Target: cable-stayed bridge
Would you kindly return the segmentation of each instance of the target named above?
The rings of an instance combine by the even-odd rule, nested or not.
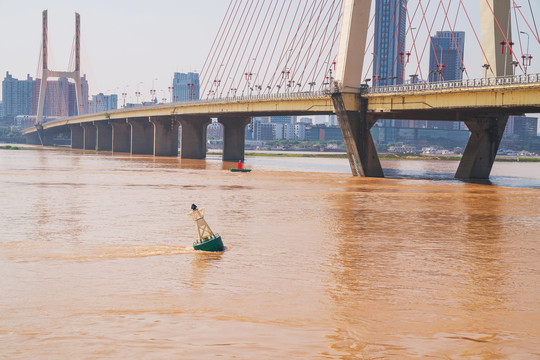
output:
[[[201,73],[200,89],[203,100],[117,110],[105,113],[87,114],[46,123],[37,122],[36,127],[24,132],[29,142],[45,144],[58,132],[70,132],[72,148],[104,150],[161,156],[178,156],[178,126],[182,127],[180,146],[181,158],[204,158],[206,150],[206,127],[214,117],[224,126],[224,160],[243,160],[245,127],[253,116],[284,115],[337,114],[353,174],[364,176],[384,176],[370,131],[378,119],[440,120],[464,122],[472,133],[456,174],[460,178],[488,178],[509,115],[540,111],[540,75],[528,73],[533,57],[529,42],[532,35],[534,49],[540,44],[531,2],[511,0],[479,0],[479,19],[470,15],[463,1],[363,0],[278,1],[265,5],[265,1],[231,0]],[[458,29],[458,19],[466,19],[462,23],[469,26],[479,57],[466,63],[462,35]],[[478,67],[483,70],[478,78],[471,76]],[[522,45],[523,33],[527,33],[527,46]],[[520,41],[512,41],[512,31]],[[46,34],[43,50],[46,55]]]

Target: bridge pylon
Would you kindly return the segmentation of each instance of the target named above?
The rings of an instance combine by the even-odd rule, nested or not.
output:
[[[512,52],[512,31],[510,11],[511,7],[510,0],[480,0],[481,39],[483,50],[484,48],[483,59],[483,65],[485,68],[485,73],[484,77],[496,77],[513,75],[514,71],[513,63],[514,59],[514,55]]]
[[[336,66],[336,74],[332,98],[336,115],[339,122],[353,175],[372,177],[384,177],[383,172],[370,130],[378,118],[384,118],[383,113],[367,112],[369,98],[361,94],[362,74],[371,7],[371,0],[344,0],[340,35]],[[484,77],[499,77],[513,75],[515,55],[512,50],[510,0],[480,0],[481,25],[483,56]],[[464,121],[471,132],[471,136],[464,152],[456,177],[470,179],[488,179],[509,114],[493,114],[493,108],[487,113],[477,112],[463,113],[460,121]],[[420,119],[425,117],[421,110],[413,112],[394,111],[385,115],[394,118]],[[454,110],[454,118],[460,118],[459,110]]]
[[[336,75],[332,98],[336,115],[338,119],[347,152],[352,173],[356,176],[379,177],[384,176],[377,152],[370,131],[376,120],[366,114],[367,100],[361,98],[360,94],[362,79],[362,75],[371,5],[371,0],[344,0],[342,20],[336,65]]]
[[[362,75],[366,43],[371,6],[371,0],[344,0],[342,20],[336,64],[335,82],[341,92],[350,92],[359,93],[362,80]]]
[[[74,80],[77,105],[77,115],[80,115],[81,110],[83,107],[80,68],[80,15],[75,13],[75,71],[53,71],[48,68],[48,52],[47,19],[47,10],[44,10],[42,14],[42,70],[38,104],[36,126],[39,129],[43,122],[43,115],[46,91],[47,87],[47,81],[48,77],[67,78]]]
[[[512,51],[512,19],[510,15],[510,0],[480,0],[480,15],[482,42],[484,53],[482,57],[484,66],[486,68],[484,77],[491,77],[508,76],[514,74],[514,68],[511,63],[515,60]]]

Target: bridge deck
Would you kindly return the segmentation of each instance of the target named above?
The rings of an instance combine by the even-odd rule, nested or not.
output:
[[[540,74],[529,75],[456,81],[416,84],[410,84],[369,88],[364,91],[362,96],[368,99],[368,112],[375,113],[393,113],[417,111],[442,112],[447,110],[476,112],[481,111],[497,111],[502,113],[517,114],[528,112],[540,112]]]
[[[171,103],[141,107],[127,108],[98,113],[89,114],[52,121],[43,124],[43,129],[50,129],[54,127],[108,120],[134,118],[169,116],[188,117],[204,116],[209,117],[246,116],[289,115],[304,115],[331,114],[335,111],[329,92],[318,92],[316,93],[300,93],[254,96],[250,96],[239,98],[232,98]],[[33,132],[35,128],[28,128],[22,134],[27,134]],[[353,103],[355,101],[353,97],[349,97]]]

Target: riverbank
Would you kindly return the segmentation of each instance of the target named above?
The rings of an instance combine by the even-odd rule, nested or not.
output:
[[[330,152],[317,152],[269,151],[264,152],[245,152],[245,157],[278,157],[301,158],[333,158],[346,159],[348,154],[341,152],[332,153]],[[379,160],[401,160],[446,161],[461,161],[461,155],[432,155],[405,153],[406,154],[388,153],[379,153]],[[498,155],[495,161],[510,162],[540,162],[540,157],[522,157]],[[17,146],[11,145],[6,145],[0,146],[0,150],[33,150],[44,149],[43,147],[32,145],[18,145]],[[71,150],[71,148],[65,147],[46,147],[47,150]],[[221,151],[214,151],[207,152],[207,155],[222,155]],[[95,151],[93,150],[73,149],[79,151]]]
[[[278,151],[274,152],[246,152],[245,157],[258,157],[262,156],[267,157],[293,157],[316,158],[347,158],[347,154],[342,152],[337,153],[323,152],[295,152]],[[403,154],[391,153],[379,153],[380,160],[412,160],[435,161],[439,160],[448,161],[460,161],[462,157],[461,155],[431,155],[407,153]],[[495,161],[518,162],[540,162],[540,157],[522,157],[498,155]],[[219,155],[222,153],[213,151],[207,153],[210,155]]]

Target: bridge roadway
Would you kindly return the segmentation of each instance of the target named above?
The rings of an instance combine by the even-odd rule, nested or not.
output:
[[[178,127],[182,125],[180,157],[185,158],[200,159],[205,157],[206,147],[206,127],[214,117],[224,126],[224,140],[223,161],[236,161],[244,158],[244,144],[245,127],[253,116],[337,114],[348,154],[353,175],[383,177],[383,172],[369,130],[378,119],[398,119],[464,121],[470,130],[471,136],[456,174],[457,178],[488,178],[509,115],[540,112],[540,74],[443,82],[411,84],[382,87],[363,88],[360,94],[323,91],[311,93],[290,93],[207,100],[181,103],[174,103],[117,110],[104,113],[89,114],[45,123],[42,128],[26,129],[23,133],[29,143],[48,145],[57,133],[71,132],[71,148],[103,150],[117,152],[130,152],[134,154],[152,154],[158,156],[178,156]]]
[[[181,158],[200,159],[206,157],[206,128],[213,118],[217,118],[224,128],[223,161],[236,161],[244,159],[245,129],[252,116],[333,114],[334,110],[329,92],[298,93],[263,95],[173,103],[123,109],[84,115],[44,123],[41,128],[31,128],[24,131],[28,143],[50,145],[54,136],[60,133],[71,133],[71,148],[101,150],[117,152],[130,152],[134,154],[152,154],[156,156],[178,156],[178,127],[182,126],[180,146],[180,154]],[[347,97],[354,100],[355,94]]]

